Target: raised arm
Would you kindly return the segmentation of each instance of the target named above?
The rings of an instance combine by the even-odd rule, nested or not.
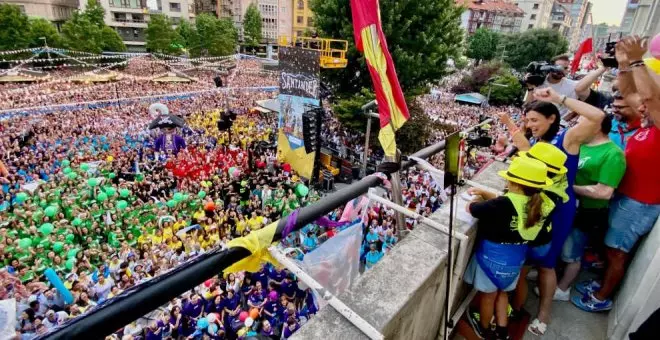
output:
[[[530,149],[531,145],[525,136],[524,133],[525,128],[524,123],[519,127],[517,126],[506,112],[501,112],[497,114],[497,115],[502,123],[505,125],[511,136],[514,145],[518,150],[522,151],[526,151]]]
[[[580,145],[595,135],[600,128],[601,123],[606,114],[603,111],[593,106],[575,99],[569,98],[563,95],[560,95],[551,88],[540,89],[535,91],[535,97],[539,100],[553,103],[559,105],[564,105],[571,111],[576,112],[580,117],[578,124],[568,130],[564,139],[564,147],[566,151],[573,155],[578,154]]]
[[[575,91],[577,95],[580,100],[585,100],[589,95],[591,85],[607,70],[602,64],[599,68],[590,72],[578,82],[576,86]]]
[[[623,38],[617,45],[616,49],[621,51],[623,64],[621,73],[632,73],[632,80],[635,88],[653,121],[656,127],[660,128],[660,86],[654,77],[650,74],[650,70],[644,65],[643,56],[646,53],[648,45],[648,38],[641,38],[637,36]],[[630,82],[630,77],[627,81]]]

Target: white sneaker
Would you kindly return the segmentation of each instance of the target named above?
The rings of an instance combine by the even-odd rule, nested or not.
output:
[[[561,290],[560,288],[556,288],[556,289],[553,296],[553,300],[558,301],[569,301],[570,299],[571,293],[570,295],[571,290],[570,288],[566,291]],[[540,292],[538,286],[536,286],[535,288],[534,286],[534,291],[537,296],[540,296]]]
[[[528,280],[533,281],[537,281],[538,279],[539,273],[537,269],[531,269],[528,273],[526,277]]]

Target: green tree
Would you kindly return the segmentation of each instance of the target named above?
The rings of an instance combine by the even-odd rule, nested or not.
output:
[[[247,46],[257,46],[261,42],[262,38],[262,20],[261,15],[256,5],[253,3],[248,6],[245,14],[243,23],[244,31],[244,41]]]
[[[365,88],[349,97],[337,100],[333,106],[333,114],[339,119],[342,124],[350,129],[365,131],[367,118],[363,114],[361,107],[368,102],[375,99],[375,95],[368,89]]]
[[[439,81],[447,72],[446,61],[451,57],[456,57],[464,35],[460,27],[460,18],[463,8],[456,6],[455,0],[400,0],[400,1],[380,1],[380,15],[389,50],[392,55],[400,83],[407,95],[412,91],[425,90],[427,85]],[[311,8],[314,13],[314,20],[319,36],[324,37],[349,40],[349,48],[347,54],[348,63],[347,68],[324,73],[324,78],[333,88],[336,95],[349,95],[358,91],[363,87],[372,88],[370,76],[365,63],[363,54],[357,51],[353,37],[353,27],[349,0],[311,0]]]
[[[532,29],[524,32],[503,37],[505,44],[506,52],[505,61],[515,69],[521,69],[525,67],[532,61],[548,61],[554,56],[565,53],[568,49],[568,42],[558,31],[551,29]]]
[[[181,39],[173,28],[168,18],[161,14],[155,14],[150,16],[150,20],[146,32],[146,47],[151,51],[165,53],[170,53],[175,52],[180,49],[174,46],[181,42]]]
[[[41,18],[30,18],[29,43],[29,47],[40,47],[44,45],[44,41],[40,38],[45,38],[47,43],[49,47],[62,47],[62,41],[60,35],[57,30],[55,26],[49,21],[45,19]]]
[[[468,38],[466,56],[476,60],[478,65],[481,60],[487,61],[492,59],[495,57],[499,40],[499,36],[496,32],[483,28],[479,28],[473,35]]]
[[[410,154],[429,144],[429,139],[434,131],[436,124],[423,110],[419,105],[416,100],[407,100],[409,110],[410,118],[397,133],[397,148],[401,150],[403,154]]]
[[[65,22],[61,29],[64,45],[68,48],[73,50],[94,53],[98,53],[102,52],[102,38],[101,29],[95,24],[85,15],[78,12],[74,12],[73,16]]]
[[[212,15],[207,13],[203,13],[196,17],[195,23],[200,42],[199,47],[201,55],[222,56],[233,53],[237,44],[238,36],[236,29],[230,19],[217,19]]]
[[[14,50],[27,48],[29,46],[30,38],[30,27],[28,17],[22,13],[19,7],[15,5],[5,4],[0,4],[0,50]]]
[[[198,47],[199,43],[199,36],[194,25],[193,27],[188,20],[182,20],[179,24],[175,30],[179,39],[181,39],[181,44],[186,48],[190,50],[192,48]]]
[[[100,27],[106,26],[104,20],[105,15],[105,11],[98,0],[87,0],[86,7],[84,11],[84,15],[94,24]]]
[[[112,28],[108,26],[103,26],[101,30],[101,50],[106,51],[121,52],[126,51],[126,47],[118,33]]]
[[[509,73],[507,73],[496,76],[491,85],[491,90],[489,103],[492,105],[511,105],[519,98],[522,92],[522,86],[517,77]],[[488,97],[489,86],[487,84],[481,87],[480,93]],[[498,86],[493,84],[504,85],[505,86]]]

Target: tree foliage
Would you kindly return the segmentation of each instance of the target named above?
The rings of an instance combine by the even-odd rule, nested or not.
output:
[[[199,35],[196,30],[195,26],[191,25],[189,21],[185,20],[182,20],[177,27],[175,31],[179,39],[181,44],[186,48],[191,57],[195,57],[199,56],[200,48],[200,40]]]
[[[496,106],[501,105],[510,105],[516,103],[522,92],[522,86],[517,77],[509,73],[504,73],[495,77],[493,84],[507,85],[505,87],[492,85],[489,103]],[[488,95],[488,83],[480,88],[480,93],[486,96]]]
[[[457,56],[463,35],[459,25],[463,8],[457,7],[454,0],[400,0],[400,1],[380,1],[380,15],[389,50],[392,55],[400,83],[405,93],[425,87],[440,80],[447,72],[446,62],[448,58]],[[319,36],[349,40],[349,46],[347,54],[348,63],[347,68],[324,73],[324,79],[333,89],[336,95],[349,96],[363,88],[372,88],[371,80],[365,62],[363,54],[357,51],[353,37],[353,28],[349,0],[311,0],[311,8],[314,13],[314,20]]]
[[[48,46],[53,47],[62,47],[62,41],[60,36],[55,26],[49,21],[45,19],[41,18],[34,18],[30,19],[29,42],[29,47],[39,47],[44,45],[44,41],[40,38],[45,38]]]
[[[482,61],[487,61],[493,59],[496,55],[497,48],[499,41],[499,36],[496,32],[483,28],[479,28],[473,35],[468,38],[466,56],[476,60],[477,62]]]
[[[96,0],[88,0],[86,9],[82,12],[76,11],[73,15],[62,27],[61,33],[64,46],[70,49],[84,52],[99,53],[103,51],[125,51],[126,48],[119,34],[113,29],[105,24],[103,20],[105,14],[104,10]]]
[[[183,43],[181,38],[173,28],[168,18],[161,14],[155,14],[150,16],[150,20],[146,32],[146,46],[148,50],[161,53],[174,54],[181,50],[178,45]]]
[[[256,5],[253,3],[248,6],[245,14],[243,23],[244,35],[244,41],[247,46],[257,46],[261,42],[262,38],[262,18],[260,13]]]
[[[199,46],[189,46],[192,55],[198,55],[223,56],[233,53],[237,44],[238,36],[236,29],[230,19],[217,19],[212,15],[207,13],[203,13],[196,17],[195,24],[196,30],[199,37]]]
[[[30,33],[30,24],[27,16],[23,14],[18,6],[7,4],[0,4],[0,50],[14,50],[27,48],[30,41],[29,31]]]
[[[343,125],[349,128],[364,131],[366,127],[367,118],[363,116],[361,107],[368,102],[375,99],[375,95],[369,89],[363,88],[358,92],[349,97],[343,98],[336,101],[333,106],[333,112]]]
[[[535,29],[506,36],[501,39],[505,42],[506,51],[504,60],[515,69],[521,69],[525,67],[532,61],[548,61],[554,56],[565,53],[568,49],[568,42],[558,31],[551,29]]]
[[[397,147],[401,150],[403,154],[410,154],[427,145],[436,127],[435,123],[424,110],[420,107],[418,103],[414,100],[407,100],[410,115],[410,119],[402,127],[397,133]]]

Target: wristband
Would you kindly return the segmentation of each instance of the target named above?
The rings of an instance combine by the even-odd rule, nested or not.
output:
[[[567,96],[566,95],[562,95],[561,98],[560,103],[561,105],[565,105],[565,101],[567,100]]]
[[[645,65],[644,61],[642,60],[635,60],[637,61],[630,62],[629,67],[636,67],[640,66]]]

